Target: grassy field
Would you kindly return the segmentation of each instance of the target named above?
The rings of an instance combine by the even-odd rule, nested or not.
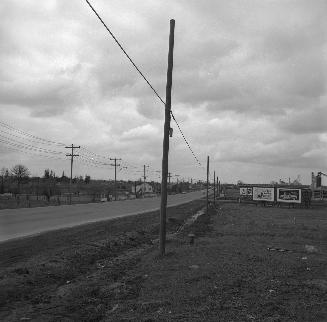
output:
[[[169,235],[165,257],[158,257],[158,213],[146,214],[73,228],[0,244],[0,321],[32,320],[37,321],[267,321],[327,321],[327,211],[323,206],[315,209],[259,207],[247,204],[222,203],[206,215],[200,216],[194,224],[179,228],[188,218],[204,205],[200,201],[169,209],[168,222]],[[191,231],[196,235],[195,244],[190,246],[188,235]]]

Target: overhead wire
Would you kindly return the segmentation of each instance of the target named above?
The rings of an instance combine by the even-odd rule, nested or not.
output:
[[[43,151],[40,151],[36,149],[25,147],[20,147],[14,144],[5,144],[7,145],[1,147],[11,150],[16,151],[17,151],[21,153],[25,153],[30,154],[37,155],[51,159],[62,160],[67,160],[58,156],[46,154],[45,155]],[[0,144],[2,142],[1,138],[0,140]],[[39,152],[41,153],[38,153]]]
[[[4,122],[0,121],[0,126],[2,126],[8,129],[25,136],[36,139],[43,142],[48,143],[54,144],[60,146],[65,146],[65,144],[60,142],[56,142],[51,140],[49,140],[42,138],[39,137],[23,131],[16,128]]]
[[[11,133],[0,129],[0,133],[1,132],[7,135],[7,136],[0,134],[0,138],[2,138],[1,142],[6,144],[10,144],[16,146],[16,151],[18,147],[19,148],[27,149],[29,148],[33,151],[39,151],[44,153],[57,154],[64,154],[64,152],[54,151],[55,150],[46,149],[39,147],[14,139],[16,138],[39,144],[52,144],[56,146],[62,147],[67,145],[67,144],[46,139],[36,136],[16,128],[4,122],[0,121],[0,128],[1,126],[10,131],[12,131],[15,133]],[[81,158],[83,158],[91,165],[106,165],[97,160],[97,159],[101,158],[109,161],[109,157],[103,156],[99,154],[90,151],[84,147],[81,147],[81,150],[85,151],[85,155],[80,153]]]
[[[123,52],[128,59],[132,64],[138,72],[147,83],[156,95],[161,101],[164,105],[165,103],[157,92],[151,84],[137,66],[128,54],[109,28],[108,27],[94,8],[90,3],[88,0],[85,0],[91,9],[92,10],[103,25],[105,28],[110,34],[114,40]]]
[[[79,148],[84,151],[86,151],[84,152],[98,158],[101,158],[108,161],[110,160],[110,157],[104,156],[93,152],[82,146]]]
[[[189,143],[184,135],[184,134],[181,129],[180,126],[177,121],[172,111],[171,110],[171,115],[177,126],[184,140],[191,152],[193,156],[199,165],[201,166],[201,163],[200,162],[193,151]]]
[[[27,140],[27,141],[40,144],[48,144],[48,142],[37,140],[33,138],[25,137],[20,136],[3,130],[1,129],[0,128],[0,132],[11,137],[15,137],[15,138]]]
[[[0,139],[2,143],[24,148],[28,148],[40,151],[42,151],[45,153],[51,154],[55,154],[60,155],[58,154],[63,154],[63,152],[55,151],[56,150],[51,150],[40,147],[35,146],[30,144],[23,143],[17,140],[11,139],[7,137],[0,135]]]
[[[95,9],[90,3],[88,0],[85,0],[88,5],[94,13],[105,28],[109,33],[128,59],[132,64],[137,71],[146,82],[160,101],[165,105],[166,105],[165,101],[164,101],[148,80],[141,71],[131,58],[123,47],[113,33],[106,24]],[[201,167],[201,163],[195,155],[190,145],[181,129],[181,128],[174,115],[172,111],[170,111],[170,113],[180,132],[187,146],[190,150],[195,159]]]
[[[42,138],[23,131],[12,126],[4,122],[0,121],[0,144],[6,148],[15,151],[26,153],[39,155],[43,157],[52,158],[60,160],[68,160],[65,158],[54,158],[54,155],[59,156],[61,155],[65,157],[65,151],[57,151],[53,149],[45,148],[41,146],[37,146],[37,144],[47,144],[54,148],[62,147],[66,146],[66,144]],[[110,158],[90,151],[84,147],[81,147],[81,150],[85,152],[79,153],[79,158],[75,159],[83,163],[86,163],[90,166],[105,168],[110,164],[104,162],[110,160]],[[1,127],[5,127],[6,131],[2,130]],[[10,133],[11,130],[14,133]]]

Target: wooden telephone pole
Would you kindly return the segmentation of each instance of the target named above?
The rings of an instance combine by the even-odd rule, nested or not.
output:
[[[170,124],[171,104],[172,73],[173,67],[173,59],[174,37],[175,20],[171,19],[170,22],[169,48],[168,57],[168,65],[167,74],[166,93],[165,114],[164,133],[163,146],[162,169],[161,199],[160,216],[160,239],[159,241],[160,255],[163,256],[165,255],[166,231],[166,218],[167,196],[167,187],[168,165],[169,141]]]
[[[207,156],[207,185],[206,200],[206,213],[208,216],[208,205],[209,189],[209,156]]]
[[[143,181],[144,179],[143,183],[144,182],[142,191],[142,195],[144,196],[146,189],[146,184],[145,186],[146,180],[146,167],[150,167],[148,165],[144,165],[143,176]]]
[[[71,158],[71,168],[70,183],[70,187],[72,183],[72,176],[73,162],[73,158],[79,156],[78,154],[74,154],[74,149],[78,149],[81,147],[79,146],[74,146],[73,144],[70,146],[64,148],[68,148],[71,149],[71,154],[66,154],[66,156],[70,156]]]
[[[213,186],[214,190],[214,197],[213,198],[214,204],[215,206],[216,196],[216,185],[215,174],[215,170],[214,172],[214,188]]]
[[[71,195],[72,187],[72,179],[73,165],[73,161],[74,157],[80,156],[78,154],[74,154],[74,149],[78,149],[81,147],[79,146],[74,146],[73,144],[70,146],[66,146],[65,148],[71,149],[71,154],[66,154],[66,156],[70,156],[71,158],[71,164],[70,181],[69,188],[70,202],[71,204],[72,199]]]
[[[119,165],[120,167],[120,164],[117,164],[117,160],[122,160],[120,159],[114,158],[110,158],[110,160],[114,160],[114,164],[110,164],[110,165],[115,167],[114,185],[115,201],[117,200],[117,185],[116,187],[117,172],[116,170]]]
[[[168,172],[168,182],[170,185],[171,178],[172,176],[170,172]]]
[[[146,181],[146,165],[144,165],[144,175],[143,173],[144,185]]]

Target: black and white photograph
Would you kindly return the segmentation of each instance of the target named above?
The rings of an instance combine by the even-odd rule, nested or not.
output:
[[[327,321],[327,242],[327,0],[109,0],[0,0],[0,321],[76,322],[133,321],[241,321]]]

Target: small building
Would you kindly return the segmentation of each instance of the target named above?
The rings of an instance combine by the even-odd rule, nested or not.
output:
[[[311,174],[311,182],[312,196],[314,200],[327,200],[327,181],[326,183],[327,176],[325,173],[319,172],[318,172],[316,176],[313,171]]]

